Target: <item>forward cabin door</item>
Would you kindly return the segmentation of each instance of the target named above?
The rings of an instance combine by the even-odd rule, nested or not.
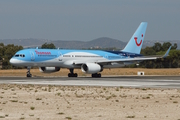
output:
[[[35,55],[33,51],[30,51],[31,59],[31,61],[34,61],[35,59]]]

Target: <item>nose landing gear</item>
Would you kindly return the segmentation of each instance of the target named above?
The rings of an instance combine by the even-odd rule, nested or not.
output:
[[[30,77],[32,77],[32,73],[31,75],[30,70],[31,67],[27,67],[27,75],[25,76]]]

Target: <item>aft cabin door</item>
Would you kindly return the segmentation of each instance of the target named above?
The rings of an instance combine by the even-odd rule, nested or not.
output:
[[[31,61],[34,61],[35,60],[35,56],[33,51],[30,51],[31,59]]]

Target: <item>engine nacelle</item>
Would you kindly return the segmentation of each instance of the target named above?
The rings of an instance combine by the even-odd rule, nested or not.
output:
[[[39,70],[44,73],[50,73],[60,71],[60,67],[39,67]]]
[[[93,63],[85,63],[87,64],[82,64],[81,68],[82,72],[88,73],[91,74],[97,73],[102,71],[103,69],[99,64]]]

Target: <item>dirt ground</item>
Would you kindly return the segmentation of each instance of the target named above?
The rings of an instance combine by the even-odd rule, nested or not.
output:
[[[101,71],[102,76],[107,75],[137,75],[137,72],[142,72],[140,71],[144,72],[145,75],[180,75],[180,70],[179,68],[171,69],[153,69],[137,68],[118,68],[114,69],[104,69],[102,73]],[[42,73],[38,70],[40,69],[31,69],[31,72],[33,76],[54,76],[52,77],[57,76],[67,76],[69,72],[69,70],[67,69],[61,69],[60,71],[52,73]],[[26,74],[27,70],[25,69],[12,69],[10,70],[0,70],[0,76],[26,76]],[[79,74],[77,75],[80,76],[90,76],[90,74],[86,74],[84,73],[79,69],[75,69],[74,72]]]
[[[0,84],[0,119],[11,120],[51,120],[114,120],[172,120],[180,120],[180,90],[176,89],[162,89],[134,88],[112,87],[92,87],[86,86],[82,87],[78,86],[52,86],[30,85],[16,85]]]

